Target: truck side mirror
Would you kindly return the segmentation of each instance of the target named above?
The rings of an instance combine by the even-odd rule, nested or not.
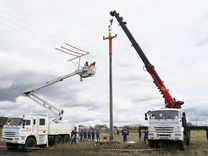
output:
[[[25,127],[25,121],[23,121],[22,126],[24,129]]]
[[[186,114],[187,113],[183,112],[182,117],[182,125],[183,127],[187,126],[186,118]]]
[[[148,116],[146,112],[145,115],[145,120],[148,120]]]
[[[25,120],[23,120],[22,124],[22,128],[25,128]]]

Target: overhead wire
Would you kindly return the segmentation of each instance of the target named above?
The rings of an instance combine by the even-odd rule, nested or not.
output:
[[[35,25],[25,21],[20,18],[12,13],[7,10],[3,9],[0,8],[1,11],[12,17],[17,20],[23,24],[25,24],[22,26],[27,26],[25,25],[29,26],[29,30],[27,27],[27,31],[33,33],[33,34],[38,36],[43,40],[48,40],[46,41],[52,44],[52,45],[57,44],[57,41],[53,40],[50,39],[56,38],[55,37],[45,33],[46,32],[44,32],[39,28],[35,26]],[[12,23],[18,27],[23,27],[20,25],[18,25],[12,22],[7,20],[8,22]],[[34,30],[36,30],[36,34],[34,31]],[[32,30],[31,28],[33,28],[33,31]],[[37,33],[38,30],[39,33]]]
[[[9,27],[14,28],[20,31],[25,33],[31,37],[32,38],[37,40],[37,39],[45,45],[51,47],[49,48],[56,46],[60,42],[57,42],[61,40],[56,37],[58,36],[54,36],[50,34],[47,34],[33,24],[26,22],[17,16],[10,12],[6,10],[4,10],[0,8],[0,10],[4,12],[12,17],[18,21],[20,22],[18,24],[13,22],[13,21],[6,19],[2,17],[0,17],[1,20],[7,23],[6,25],[4,22],[4,24],[6,27],[8,23],[9,25]],[[76,47],[70,44],[66,43],[66,45],[72,48],[85,53],[89,53],[89,52]],[[102,62],[105,64],[107,63],[102,59],[98,60]],[[95,57],[97,57],[92,53],[91,55]],[[72,50],[68,50],[68,48],[67,48],[68,51],[71,51],[76,52]],[[63,46],[60,47],[66,50]],[[63,52],[67,54],[67,52],[65,51]],[[19,24],[22,23],[23,25]],[[116,76],[115,76],[116,78],[118,77]]]
[[[40,42],[46,46],[51,47],[49,48],[54,47],[54,43],[56,45],[58,44],[57,40],[59,41],[60,41],[57,37],[50,34],[47,34],[33,24],[27,22],[22,19],[10,11],[0,8],[0,11],[3,12],[11,17],[16,20],[20,22],[16,23],[15,24],[14,20],[4,19],[6,18],[0,17],[0,22],[1,20],[7,23],[6,25],[5,23],[3,24],[7,27],[8,26],[26,34],[30,36],[29,37],[39,41]],[[68,43],[65,43],[66,45],[79,51],[80,52],[86,53],[88,54],[89,52],[76,47]],[[69,54],[71,54],[67,52],[60,49],[59,51],[63,53]],[[66,49],[69,51],[77,53],[73,50],[69,50],[68,48],[64,48],[66,51]],[[99,60],[104,63],[106,63],[103,59]],[[96,56],[95,55],[91,53],[92,56],[96,58]],[[56,50],[60,48],[55,48]],[[63,46],[60,47],[63,48]],[[55,38],[56,40],[54,40]]]
[[[0,19],[10,24],[12,24],[8,26],[15,28],[20,31],[25,33],[31,37],[29,38],[32,38],[38,40],[43,44],[51,48],[52,47],[54,47],[54,43],[56,45],[58,44],[57,40],[60,41],[57,37],[50,34],[47,34],[33,24],[26,22],[10,11],[0,8],[0,12],[1,11],[14,18],[25,25],[22,26],[20,23],[17,24],[10,20],[6,19],[2,17],[0,17]],[[69,44],[70,43],[66,43],[66,45],[77,50],[79,50],[79,52],[90,53],[86,51]],[[71,50],[65,47],[61,46],[61,48],[66,49],[64,50],[70,51],[74,53],[78,53],[73,50]],[[67,54],[71,55],[71,53],[69,53],[60,49],[61,50],[58,50],[60,48],[54,48],[57,50],[61,52]],[[93,54],[91,54],[92,56],[96,58],[97,57]],[[99,60],[104,63],[104,61],[103,59]],[[112,18],[110,15],[110,20],[112,20]],[[26,25],[30,27],[29,28],[25,26]],[[7,26],[6,24],[3,25]],[[54,40],[55,38],[56,40],[56,41]],[[75,54],[74,56],[76,56]],[[31,29],[32,28],[34,29]],[[34,31],[35,30],[37,31]],[[37,33],[38,32],[40,33]]]
[[[0,10],[11,16],[19,21],[24,24],[29,26],[38,31],[42,34],[45,34],[41,29],[32,24],[28,22],[26,22],[17,16],[13,14],[15,13],[11,13],[11,11],[9,12],[8,10],[2,9],[0,7]],[[54,37],[49,37],[49,34],[46,35],[45,36],[43,35],[41,36],[48,39],[46,40],[50,40],[50,42],[56,43],[50,39],[55,37],[53,36]]]
[[[23,24],[24,24],[23,26],[19,24],[17,24],[10,20],[6,19],[2,17],[0,17],[0,19],[10,24],[18,30],[25,32],[28,34],[32,33],[33,39],[35,39],[34,36],[42,41],[46,42],[47,43],[46,45],[50,47],[56,45],[57,45],[58,42],[51,39],[58,38],[51,35],[47,34],[41,30],[37,27],[27,22],[26,22],[17,16],[7,10],[3,9],[0,8],[0,12],[1,11],[14,18]],[[82,56],[82,53],[80,52],[88,53],[90,53],[81,49],[71,45],[67,43],[67,45],[74,49],[78,50]],[[64,49],[73,53],[77,53],[78,55],[78,52],[73,51],[75,50],[71,50],[68,48],[64,48]],[[63,52],[67,54],[74,55],[72,54],[67,52]],[[29,28],[25,26],[25,25],[29,26]],[[62,52],[64,51],[62,50],[58,50]],[[31,29],[32,27],[33,29],[33,30]],[[60,40],[58,39],[57,39],[58,41]],[[60,47],[63,48],[63,46]],[[55,48],[56,50],[58,49],[56,48]],[[36,32],[38,31],[39,33]],[[74,56],[76,56],[75,54]],[[37,31],[34,31],[35,30]]]
[[[6,19],[2,17],[0,17],[0,21],[1,21],[5,22],[2,24],[8,28],[8,26],[12,28],[12,29],[16,29],[18,31],[22,33],[24,33],[28,35],[30,35],[28,36],[36,40],[40,39],[39,40],[40,42],[44,42],[44,44],[50,47],[53,45],[52,43],[47,40],[42,39],[42,37],[38,35],[39,34],[33,32],[29,29],[26,27],[24,27],[13,22]]]

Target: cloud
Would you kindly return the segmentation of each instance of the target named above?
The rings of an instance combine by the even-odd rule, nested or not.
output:
[[[207,46],[208,40],[208,32],[207,34],[206,28],[208,25],[208,14],[205,14],[205,15],[201,17],[200,21],[199,23],[201,24],[196,25],[196,26],[195,30],[196,28],[195,36],[196,36],[198,40],[197,39],[195,45],[200,47],[201,46]]]
[[[54,50],[55,47],[62,45],[66,42],[91,52],[89,55],[81,60],[82,65],[86,60],[97,62],[97,72],[95,76],[80,82],[78,76],[72,77],[62,82],[39,91],[38,94],[52,103],[57,107],[65,109],[64,120],[69,122],[86,124],[109,123],[109,113],[108,58],[108,42],[103,42],[102,37],[108,34],[109,16],[110,10],[117,10],[127,23],[127,26],[145,53],[152,64],[153,64],[172,95],[177,98],[185,101],[184,109],[186,110],[190,120],[199,120],[206,119],[207,93],[207,79],[208,73],[206,69],[207,61],[207,48],[206,44],[208,32],[206,28],[208,19],[207,2],[201,0],[197,1],[191,0],[179,1],[151,0],[147,1],[141,0],[129,2],[130,1],[106,1],[100,2],[94,0],[85,2],[81,1],[70,1],[64,0],[61,2],[57,0],[52,1],[27,1],[15,2],[8,0],[2,2],[0,9],[0,58],[1,62],[0,67],[0,107],[2,115],[20,115],[25,113],[34,114],[40,113],[48,115],[52,117],[52,113],[47,111],[36,104],[29,99],[20,95],[24,90],[55,78],[72,72],[77,69],[71,63],[67,62],[68,55],[60,53]],[[134,49],[123,31],[114,18],[113,25],[113,32],[119,36],[113,40],[113,75],[114,111],[115,123],[120,125],[125,124],[144,122],[144,113],[150,109],[164,108],[164,100],[153,83],[151,77],[148,73],[143,71],[143,63]]]
[[[197,121],[201,121],[205,122],[208,121],[208,114],[207,110],[208,111],[207,107],[208,99],[206,98],[197,97],[193,97],[191,100],[187,101],[185,108],[184,108],[187,114],[188,119],[190,122]]]
[[[15,100],[17,97],[22,95],[24,91],[25,91],[30,88],[35,84],[40,83],[39,81],[42,81],[46,76],[46,79],[50,77],[50,75],[40,75],[34,72],[30,71],[19,71],[19,72],[13,75],[5,73],[5,74],[1,76],[1,85],[2,83],[0,90],[0,100],[3,101],[15,101]]]

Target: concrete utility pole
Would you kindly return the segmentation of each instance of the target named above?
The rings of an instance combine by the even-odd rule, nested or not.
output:
[[[103,37],[103,40],[107,40],[108,38],[109,42],[109,104],[110,120],[110,142],[114,141],[113,140],[113,132],[114,134],[113,127],[113,96],[112,81],[112,39],[118,36],[115,34],[113,37],[112,32],[112,25],[113,19],[111,19],[110,22],[110,24],[108,28],[109,32],[109,33],[108,37]]]

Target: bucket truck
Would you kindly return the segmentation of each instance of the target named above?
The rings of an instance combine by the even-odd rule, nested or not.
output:
[[[155,147],[159,145],[161,143],[167,143],[171,142],[176,143],[179,147],[180,149],[185,150],[186,146],[189,144],[190,140],[190,133],[186,128],[186,117],[185,113],[181,109],[181,105],[185,104],[184,103],[183,101],[176,101],[171,95],[156,71],[154,67],[150,62],[144,53],[141,48],[132,35],[126,25],[126,22],[124,22],[122,17],[118,16],[120,15],[116,11],[112,11],[111,10],[110,15],[115,17],[123,30],[132,44],[138,54],[142,60],[148,73],[150,74],[153,79],[153,81],[156,86],[159,90],[163,96],[165,100],[165,108],[160,110],[148,111],[145,115],[145,119],[147,120],[149,116],[149,124],[148,128],[149,132],[148,138],[150,147]]]
[[[65,143],[69,142],[70,138],[70,134],[73,127],[71,124],[62,123],[61,121],[63,116],[64,111],[56,107],[36,94],[39,90],[54,84],[70,77],[77,75],[79,75],[81,79],[83,78],[92,77],[95,73],[95,62],[90,65],[85,65],[83,68],[79,68],[75,71],[71,73],[46,82],[38,86],[28,90],[24,92],[24,95],[55,114],[55,119],[51,120],[46,115],[40,116],[30,116],[24,115],[20,117],[16,117],[8,118],[7,122],[4,126],[2,132],[2,141],[6,143],[8,149],[12,150],[16,149],[21,146],[27,151],[29,151],[39,146],[43,146],[56,145]]]

